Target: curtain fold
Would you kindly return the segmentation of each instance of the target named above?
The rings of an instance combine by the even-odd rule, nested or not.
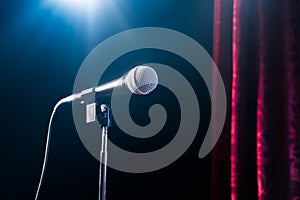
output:
[[[229,104],[229,116],[221,137],[212,154],[212,199],[257,199],[261,200],[274,199],[283,200],[287,199],[296,200],[300,199],[300,0],[277,1],[267,0],[215,0],[214,49],[214,59],[222,74],[227,92],[227,98],[232,100]]]
[[[274,3],[274,1],[258,1],[259,19],[258,40],[259,46],[258,50],[259,60],[259,81],[258,85],[259,89],[258,93],[257,122],[257,138],[258,190],[258,199],[288,199],[288,186],[289,182],[288,177],[288,152],[287,139],[289,133],[287,129],[287,96],[288,86],[286,78],[288,67],[285,61],[285,50],[284,46],[285,42],[284,32],[286,31],[286,25],[284,19],[284,14],[286,11],[284,8],[284,1]]]
[[[230,156],[230,132],[231,110],[231,102],[230,104],[231,91],[232,67],[232,60],[231,58],[232,54],[230,50],[232,42],[232,30],[227,27],[232,27],[232,0],[215,0],[214,13],[214,25],[213,50],[213,57],[214,61],[218,67],[223,79],[226,92],[227,100],[227,111],[224,128],[220,137],[212,152],[212,170],[211,193],[212,199],[230,199],[230,159],[227,158]],[[212,106],[215,106],[216,101],[212,98]],[[213,84],[215,84],[215,79],[213,79]],[[214,127],[212,130],[214,134]]]
[[[300,199],[300,1],[292,0],[286,1],[285,10],[286,10],[285,15],[286,30],[285,33],[285,62],[287,66],[287,79],[288,91],[287,106],[288,134],[288,147],[289,169],[289,195],[290,199],[296,200]]]

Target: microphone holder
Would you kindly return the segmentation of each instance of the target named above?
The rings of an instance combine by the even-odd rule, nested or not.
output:
[[[107,104],[103,104],[100,106],[99,121],[99,122],[101,126],[102,137],[100,155],[99,175],[99,185],[98,200],[106,200],[106,186],[107,166],[107,151],[108,129],[110,126],[110,108]]]

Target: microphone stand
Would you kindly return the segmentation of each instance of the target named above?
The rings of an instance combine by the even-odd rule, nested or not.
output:
[[[107,143],[108,137],[107,139],[108,133],[108,127],[110,127],[110,108],[108,105],[104,104],[103,103],[100,107],[100,117],[99,121],[101,125],[102,133],[101,149],[100,154],[99,176],[99,185],[98,200],[106,200],[106,186],[107,166]]]

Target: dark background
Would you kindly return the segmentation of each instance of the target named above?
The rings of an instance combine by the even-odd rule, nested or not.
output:
[[[76,74],[83,60],[94,47],[109,37],[129,29],[149,26],[169,28],[179,31],[191,37],[197,41],[211,54],[212,50],[213,22],[213,0],[195,0],[183,1],[164,0],[140,1],[116,0],[104,1],[103,8],[96,14],[93,22],[89,23],[85,17],[49,7],[42,7],[40,1],[31,0],[23,1],[11,0],[0,3],[0,82],[1,100],[0,109],[1,113],[0,124],[0,199],[33,199],[36,191],[41,170],[46,138],[47,123],[53,106],[59,99],[72,93],[72,89]],[[115,61],[105,74],[105,81],[120,76],[125,71],[139,64],[150,62],[160,62],[173,67],[184,75],[191,83],[198,96],[201,113],[201,119],[199,131],[196,139],[192,145],[182,157],[168,167],[154,172],[143,174],[131,174],[109,169],[108,173],[107,200],[127,199],[210,199],[210,182],[211,170],[210,155],[201,160],[197,157],[199,149],[208,126],[210,113],[210,103],[205,86],[201,78],[186,61],[173,54],[157,50],[134,51],[121,57]],[[54,120],[52,143],[46,177],[41,193],[41,199],[97,199],[98,181],[98,161],[85,149],[76,132],[72,117],[71,106],[67,105],[58,112]],[[176,132],[180,115],[176,99],[171,92],[161,86],[148,98],[137,97],[132,99],[131,113],[135,121],[141,125],[146,124],[149,120],[146,115],[148,106],[152,103],[160,103],[165,106],[169,117],[166,126],[161,133],[144,145],[140,145],[139,140],[133,141],[124,134],[116,127],[111,128],[111,139],[117,144],[136,152],[146,152],[162,146],[170,141]],[[123,72],[114,70],[114,66],[124,65]]]

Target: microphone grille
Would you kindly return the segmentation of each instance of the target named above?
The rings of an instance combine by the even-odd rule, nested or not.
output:
[[[128,88],[131,92],[135,94],[144,95],[148,94],[154,90],[157,87],[158,83],[158,78],[157,74],[153,68],[146,66],[137,66],[129,71],[125,78],[125,81]]]

